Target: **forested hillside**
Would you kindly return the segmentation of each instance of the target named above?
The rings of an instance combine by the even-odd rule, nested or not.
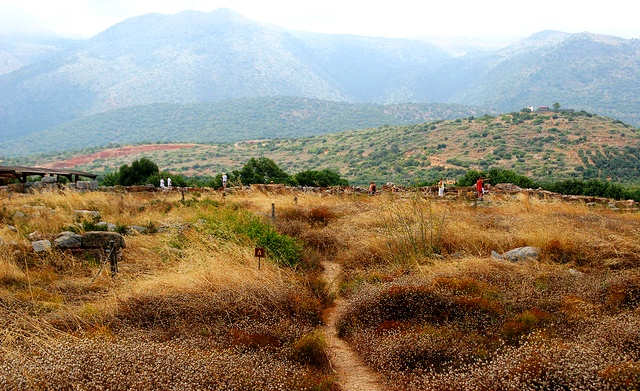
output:
[[[484,169],[494,166],[508,168],[540,180],[568,178],[598,178],[627,183],[640,183],[640,130],[616,120],[583,112],[538,114],[516,112],[503,115],[430,122],[407,126],[388,126],[296,139],[282,139],[215,145],[198,145],[172,150],[168,148],[130,154],[116,158],[101,159],[97,157],[81,164],[80,168],[98,172],[112,169],[141,156],[150,157],[164,169],[190,175],[210,175],[239,168],[250,157],[266,156],[272,159],[289,172],[296,172],[306,169],[334,168],[352,182],[361,183],[371,180],[382,182],[390,181],[407,184],[433,180],[440,177],[455,178],[469,169]],[[68,155],[55,157],[22,159],[16,162],[39,164],[64,161],[72,156]]]
[[[474,115],[481,115],[492,111],[483,109],[451,104],[397,104],[383,105],[363,103],[359,104],[290,97],[249,98],[211,103],[187,104],[157,104],[124,108],[77,119],[43,132],[35,133],[12,141],[0,142],[0,156],[13,156],[60,151],[69,151],[106,146],[112,144],[152,142],[176,142],[221,143],[255,139],[301,137],[388,124],[393,125],[410,124],[439,119],[451,119]]]

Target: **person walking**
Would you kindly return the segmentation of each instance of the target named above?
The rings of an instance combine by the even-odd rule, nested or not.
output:
[[[479,200],[483,200],[484,190],[484,179],[481,177],[477,179],[476,185],[477,197]]]
[[[167,180],[167,186],[170,190],[172,187],[172,181],[170,177],[168,177]]]
[[[160,187],[161,189],[165,189],[165,183],[163,178],[161,178],[160,181]]]
[[[438,196],[440,197],[444,197],[445,187],[445,183],[443,179],[441,179],[438,184]]]
[[[226,190],[227,185],[228,177],[226,173],[223,173],[222,178],[222,184],[223,190]]]

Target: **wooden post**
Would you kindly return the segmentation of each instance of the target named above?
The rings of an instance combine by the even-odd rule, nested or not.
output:
[[[294,205],[297,205],[298,201],[298,197],[296,196],[294,196]]]
[[[271,217],[272,221],[275,221],[275,203],[272,203],[271,206]]]
[[[115,244],[114,240],[110,241],[110,248],[109,259],[110,263],[111,275],[113,278],[118,272],[118,256],[119,248],[117,249],[115,245]]]
[[[184,188],[181,187],[180,189],[181,193],[181,197],[182,197],[181,199],[183,203],[185,201],[184,192]]]

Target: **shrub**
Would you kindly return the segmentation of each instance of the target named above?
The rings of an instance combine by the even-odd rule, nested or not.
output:
[[[327,344],[321,331],[316,330],[303,336],[294,344],[293,351],[293,357],[298,361],[302,363],[312,365],[320,368],[324,368],[328,367],[329,363],[327,352]]]
[[[241,180],[243,184],[258,184],[279,183],[292,183],[291,179],[289,175],[277,166],[277,165],[273,160],[263,157],[261,158],[251,158],[239,172]]]
[[[320,171],[312,170],[303,171],[298,173],[294,176],[295,183],[301,186],[328,187],[331,186],[348,186],[348,181],[344,179],[335,171],[325,169]]]

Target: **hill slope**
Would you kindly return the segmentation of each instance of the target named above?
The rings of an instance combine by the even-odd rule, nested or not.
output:
[[[585,33],[571,34],[556,32],[544,32],[488,56],[461,59],[464,66],[477,72],[475,78],[467,79],[468,84],[458,90],[446,100],[453,102],[490,106],[502,110],[514,110],[531,105],[540,105],[560,102],[568,106],[602,114],[640,125],[640,41]]]
[[[211,103],[189,104],[156,104],[118,109],[77,119],[43,132],[39,132],[11,141],[0,143],[0,155],[13,156],[75,150],[114,144],[150,142],[177,142],[222,143],[253,139],[298,137],[330,133],[350,129],[364,128],[384,124],[407,124],[439,119],[450,119],[484,114],[490,111],[455,104],[395,104],[391,105],[359,104],[290,97],[249,98]]]
[[[459,175],[467,169],[495,166],[510,168],[538,179],[553,178],[600,178],[629,183],[640,183],[640,129],[635,129],[616,120],[586,113],[530,114],[513,113],[494,117],[489,116],[473,119],[438,121],[408,126],[389,126],[296,139],[286,139],[242,142],[232,145],[190,146],[177,150],[168,149],[136,153],[118,158],[96,159],[81,165],[83,169],[94,171],[108,170],[142,156],[153,158],[165,169],[191,175],[213,174],[239,168],[249,157],[266,156],[273,159],[290,172],[314,168],[335,168],[350,180],[359,183],[369,181],[407,183]],[[22,159],[23,163],[41,164],[64,160],[69,155],[45,159]]]
[[[301,38],[281,29],[256,23],[227,10],[219,10],[210,13],[184,12],[174,15],[151,14],[125,20],[84,43],[80,48],[0,77],[0,137],[11,138],[46,129],[81,116],[131,106],[155,103],[176,103],[185,104],[257,96],[298,96],[335,100],[383,100],[385,94],[372,87],[383,80],[400,81],[393,75],[414,73],[428,62],[447,58],[446,54],[430,44],[403,40],[322,36],[323,46],[344,47],[339,53],[340,63],[333,62],[329,68],[321,59],[323,54],[309,45]],[[361,83],[343,86],[332,75],[361,73],[378,78],[360,77]],[[407,80],[396,88],[409,88],[411,80]],[[422,95],[413,100],[426,101]],[[374,65],[368,59],[377,59]]]
[[[0,67],[14,71],[0,76],[0,138],[8,140],[49,129],[84,116],[122,108],[161,103],[190,104],[251,97],[292,96],[341,101],[389,103],[408,102],[446,102],[496,108],[502,111],[518,110],[524,106],[549,105],[556,101],[567,107],[603,114],[638,125],[640,118],[640,41],[584,33],[578,34],[544,31],[500,50],[454,58],[430,43],[408,40],[295,32],[254,22],[227,10],[218,10],[210,13],[188,11],[173,15],[150,14],[128,19],[89,39],[23,62],[17,60],[17,50],[0,45]]]

